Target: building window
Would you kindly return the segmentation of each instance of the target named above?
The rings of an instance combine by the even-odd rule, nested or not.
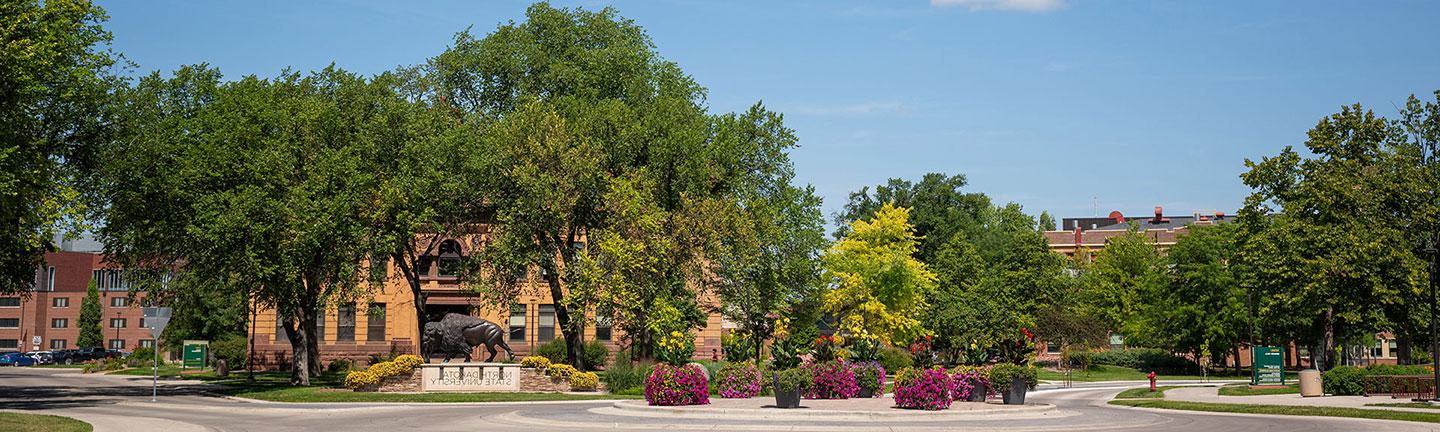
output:
[[[458,241],[447,239],[441,243],[439,250],[439,276],[444,277],[456,277],[460,275],[461,269],[461,250]]]
[[[65,297],[57,297],[52,299],[52,308],[69,308],[69,298]]]
[[[420,258],[419,262],[419,266],[417,269],[417,274],[423,278],[427,278],[430,277],[431,268],[433,267],[434,257],[425,256]]]
[[[369,305],[367,312],[367,341],[380,342],[386,340],[386,304],[382,303],[373,303]]]
[[[45,291],[54,291],[55,287],[56,275],[56,268],[52,266],[47,268],[47,280],[45,288]]]
[[[21,302],[19,297],[0,297],[0,307],[19,307]]]
[[[356,324],[355,309],[354,303],[348,303],[337,307],[337,336],[335,340],[345,342],[353,342],[355,339],[355,328]]]
[[[110,299],[110,306],[113,308],[123,308],[128,307],[130,303],[130,299],[127,297],[114,297]]]
[[[509,329],[509,339],[512,341],[521,342],[525,342],[526,312],[526,305],[517,304],[511,306],[508,325]]]
[[[0,318],[0,328],[19,328],[19,318]]]
[[[1371,356],[1376,358],[1383,357],[1383,348],[1384,340],[1377,341],[1372,348],[1371,352]]]
[[[110,318],[110,328],[125,328],[127,319],[125,318]]]
[[[274,339],[275,343],[284,343],[288,342],[288,334],[286,331],[283,319],[277,315],[275,318],[275,334]]]
[[[1389,348],[1389,353],[1388,358],[1396,358],[1398,354],[1398,344],[1396,340],[1391,340],[1388,342]]]
[[[109,342],[109,349],[114,350],[121,350],[125,349],[125,341],[122,339],[110,339]]]
[[[0,339],[0,349],[17,349],[19,345],[17,339]]]
[[[555,311],[553,305],[539,305],[538,328],[537,341],[542,343],[553,340],[555,336]]]
[[[51,321],[51,328],[60,329],[68,328],[68,318],[53,318]]]
[[[600,341],[610,341],[612,338],[612,320],[608,317],[601,316],[603,317],[597,317],[595,332],[595,340]]]
[[[143,339],[139,341],[141,348],[155,348],[155,340],[151,339]]]
[[[322,309],[316,317],[316,339],[317,343],[321,343],[325,342],[325,311]]]
[[[61,339],[51,339],[49,346],[51,350],[58,350],[67,349],[68,344],[67,340]]]
[[[1046,352],[1049,354],[1058,354],[1062,353],[1062,348],[1060,343],[1056,343],[1046,342]]]

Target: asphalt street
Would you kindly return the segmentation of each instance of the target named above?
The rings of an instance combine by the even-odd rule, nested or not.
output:
[[[1267,431],[1440,431],[1440,425],[1392,421],[1312,417],[1242,415],[1132,409],[1105,405],[1115,393],[1134,384],[1098,383],[1080,384],[1070,389],[1042,389],[1029,395],[1034,402],[1056,405],[1056,409],[1043,415],[1007,419],[991,416],[931,422],[826,421],[822,419],[772,419],[682,418],[617,410],[608,402],[441,404],[304,404],[248,402],[205,395],[197,385],[163,385],[158,402],[151,402],[149,381],[117,376],[83,375],[72,369],[0,368],[0,409],[70,416],[92,423],[97,431],[402,431],[409,430],[442,431],[501,430],[505,431],[694,430],[779,430],[836,432],[854,430],[968,430],[1003,431],[1159,430],[1168,432]]]

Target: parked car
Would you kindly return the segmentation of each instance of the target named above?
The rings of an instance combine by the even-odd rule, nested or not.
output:
[[[52,353],[49,351],[34,351],[25,353],[25,355],[35,360],[37,365],[43,365],[54,364]]]
[[[102,347],[87,347],[76,349],[71,355],[70,359],[71,363],[81,363],[96,360],[117,357],[115,353]]]
[[[74,350],[58,350],[54,351],[51,351],[51,355],[52,359],[55,364],[73,364],[72,357]]]
[[[0,366],[32,366],[36,363],[34,359],[18,352],[11,352],[0,355]]]

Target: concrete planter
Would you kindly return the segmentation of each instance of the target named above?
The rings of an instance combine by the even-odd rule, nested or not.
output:
[[[988,389],[984,382],[980,380],[977,380],[972,382],[973,387],[969,395],[968,402],[985,402],[988,393]]]
[[[798,408],[801,398],[801,390],[799,387],[786,391],[782,391],[778,384],[778,376],[774,381],[774,393],[776,402],[775,406],[778,408]]]
[[[1004,404],[1009,405],[1023,405],[1025,402],[1025,396],[1028,390],[1028,384],[1023,377],[1012,377],[1008,390],[1002,394]]]

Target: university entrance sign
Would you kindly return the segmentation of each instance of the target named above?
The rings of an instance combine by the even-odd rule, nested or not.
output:
[[[511,363],[431,363],[421,365],[421,390],[428,392],[485,392],[489,391],[506,392],[520,391],[520,365]]]
[[[1252,385],[1284,385],[1284,352],[1281,347],[1269,346],[1257,346],[1252,349],[1252,363],[1254,368],[1252,380]]]

